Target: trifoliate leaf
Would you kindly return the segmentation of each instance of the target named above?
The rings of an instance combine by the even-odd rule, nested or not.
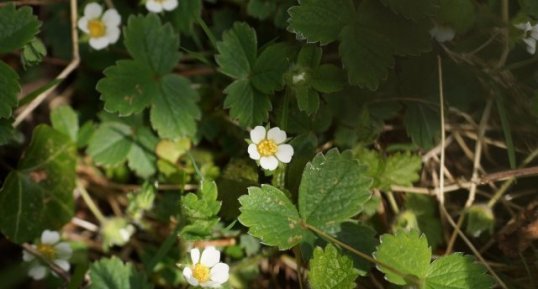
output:
[[[247,7],[247,13],[251,16],[261,20],[264,20],[268,18],[276,11],[277,5],[275,1],[269,0],[249,0]]]
[[[434,15],[438,7],[438,0],[418,0],[414,1],[396,0],[380,0],[384,5],[390,7],[394,12],[403,16],[406,18],[415,20],[426,17]]]
[[[227,95],[227,96],[224,102],[224,108],[230,109],[230,114],[233,118],[238,119],[239,123],[244,126],[251,126],[256,124],[263,123],[268,119],[268,112],[272,109],[272,105],[268,96],[255,89],[251,84],[249,80],[236,80],[227,87],[224,91]]]
[[[87,152],[98,165],[113,166],[118,165],[125,161],[132,147],[132,140],[131,140],[133,132],[129,126],[125,124],[117,122],[108,122],[102,124],[94,133],[90,141]]]
[[[51,121],[53,128],[61,132],[70,137],[73,142],[77,142],[77,136],[79,128],[79,124],[78,117],[76,113],[70,106],[65,105],[56,108],[52,110],[51,115]]]
[[[289,57],[290,47],[284,43],[278,43],[270,46],[261,52],[254,65],[251,78],[252,85],[257,89],[263,93],[270,94],[282,87],[283,75],[289,67]]]
[[[5,119],[0,119],[0,146],[7,144],[13,137],[15,133],[15,130],[12,125],[11,120]]]
[[[432,108],[420,103],[409,103],[404,117],[404,123],[406,127],[407,134],[409,135],[415,144],[425,149],[430,148],[434,145],[434,141],[438,136],[440,129],[440,119],[437,111],[433,110]]]
[[[438,18],[441,25],[446,25],[452,28],[459,33],[463,33],[470,29],[473,25],[476,19],[475,10],[474,4],[472,0],[440,0],[440,10],[439,8]],[[533,3],[536,8],[538,13],[538,6],[536,1],[529,0],[526,2]]]
[[[32,13],[32,8],[27,6],[16,9],[14,5],[6,5],[0,8],[0,54],[10,52],[23,47],[26,43],[30,42],[35,35],[39,32],[39,28],[41,24],[38,20]],[[0,76],[4,73],[0,72]]]
[[[149,128],[141,127],[136,129],[136,133],[132,142],[132,146],[127,156],[128,164],[129,168],[133,170],[138,175],[144,178],[147,178],[156,173],[156,164],[157,158],[155,153],[155,149],[159,140]]]
[[[137,272],[133,265],[129,263],[125,263],[116,257],[106,259],[102,259],[90,265],[90,277],[92,281],[89,289],[150,289],[154,287],[148,282],[146,277],[144,274]]]
[[[372,229],[364,225],[346,222],[342,224],[340,230],[337,234],[337,239],[359,251],[371,255],[378,243],[375,230]],[[372,265],[370,262],[343,248],[343,251],[348,257],[352,259],[355,267],[357,269],[360,276],[366,276]]]
[[[171,71],[179,61],[180,55],[178,51],[179,47],[179,37],[177,33],[174,33],[172,26],[168,24],[163,25],[157,15],[153,13],[150,13],[145,16],[133,16],[129,17],[127,26],[124,31],[125,38],[124,43],[130,55],[138,62],[150,68],[153,73],[157,75],[162,75]]]
[[[419,174],[422,167],[422,161],[420,156],[406,152],[402,153],[396,153],[389,156],[384,162],[383,172],[378,176],[380,184],[379,185],[381,189],[390,190],[391,185],[412,186],[412,184],[420,179],[420,175]]]
[[[269,185],[262,185],[261,188],[253,187],[248,188],[249,194],[239,198],[241,214],[238,219],[244,225],[249,228],[249,233],[254,236],[261,239],[262,243],[272,246],[277,246],[282,250],[288,249],[296,245],[302,240],[304,232],[299,215],[295,207],[282,191]]]
[[[457,253],[448,256],[444,256],[434,261],[430,266],[427,272],[424,287],[426,289],[490,289],[494,284],[493,280],[490,276],[486,274],[485,269],[482,265],[475,263],[472,257],[462,255],[462,254]]]
[[[25,69],[38,64],[42,62],[43,57],[45,57],[47,53],[46,47],[40,39],[35,36],[31,41],[24,46],[21,55],[21,61]]]
[[[139,62],[131,60],[121,60],[114,65],[104,70],[105,77],[98,82],[96,88],[101,94],[101,98],[105,103],[105,110],[109,112],[117,112],[122,116],[126,116],[140,112],[150,105],[155,97],[159,92],[158,84],[152,75],[150,67]]]
[[[480,236],[484,232],[492,233],[494,228],[495,222],[495,218],[492,210],[489,206],[482,204],[472,205],[466,212],[467,217],[467,221],[466,232],[471,235],[475,237]]]
[[[46,229],[59,229],[72,218],[74,212],[73,201],[73,191],[75,187],[75,177],[76,154],[75,146],[67,136],[45,125],[39,125],[34,130],[32,139],[19,163],[18,168],[10,173],[5,180],[0,191],[0,229],[8,238],[17,243],[21,243],[36,238]]]
[[[151,122],[153,127],[158,131],[159,135],[163,138],[175,139],[186,136],[191,137],[195,135],[196,131],[196,120],[200,119],[201,113],[196,103],[199,98],[198,93],[192,89],[189,81],[181,76],[170,74],[163,77],[161,81],[161,92],[156,97],[154,101],[154,105],[151,110]]]
[[[290,16],[288,30],[296,34],[297,38],[302,39],[306,39],[309,43],[318,42],[323,45],[336,41],[343,27],[352,22],[355,16],[355,8],[352,0],[301,0],[299,6],[293,6],[288,11]]]
[[[408,232],[399,231],[393,235],[387,234],[381,236],[380,240],[380,244],[377,248],[374,254],[375,259],[388,265],[402,273],[410,276],[405,278],[378,264],[378,269],[384,273],[387,280],[392,283],[399,285],[413,285],[408,279],[424,279],[428,272],[432,253],[428,245],[425,235],[420,235],[414,231]]]
[[[255,30],[246,23],[235,23],[232,28],[224,33],[222,41],[217,43],[217,49],[219,54],[215,57],[216,61],[219,66],[219,71],[226,75],[236,79],[246,79],[249,75],[255,63],[257,52],[257,38]]]
[[[371,196],[369,191],[372,180],[366,174],[366,167],[361,165],[353,159],[350,151],[341,153],[334,149],[324,155],[319,153],[310,163],[306,164],[299,189],[299,211],[304,220],[309,224],[320,229],[327,229],[333,227],[357,214],[362,210],[362,206],[366,203]]]
[[[213,181],[202,181],[200,184],[200,189],[198,194],[190,193],[181,198],[181,205],[187,220],[188,225],[181,230],[180,235],[189,240],[193,240],[206,239],[211,233],[215,225],[218,223],[219,219],[217,216],[221,207],[221,202],[217,200],[218,193],[216,183]]]
[[[319,247],[316,248],[313,253],[313,257],[310,261],[310,271],[308,274],[308,279],[312,289],[352,289],[357,287],[355,281],[359,274],[358,270],[354,268],[352,260],[345,256],[339,253],[337,249],[333,245],[329,244],[323,249]]]
[[[1,61],[0,62],[0,118],[9,118],[12,114],[12,109],[18,104],[17,96],[20,92],[19,77],[15,71],[8,65]],[[1,24],[0,27],[1,30]]]

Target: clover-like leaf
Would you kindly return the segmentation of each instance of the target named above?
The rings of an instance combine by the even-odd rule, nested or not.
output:
[[[31,41],[34,36],[38,33],[41,24],[38,20],[37,17],[32,14],[32,7],[27,6],[16,9],[14,5],[9,4],[2,7],[0,7],[0,53],[11,52],[22,47],[27,43]],[[0,75],[2,75],[1,71]]]
[[[150,289],[154,287],[147,281],[146,276],[135,269],[133,265],[129,263],[125,263],[116,257],[106,259],[102,259],[91,264],[89,274],[92,282],[89,288],[92,289]]]
[[[310,261],[310,271],[308,274],[308,279],[312,289],[352,289],[357,287],[355,281],[359,274],[358,270],[353,267],[353,261],[346,256],[339,253],[337,249],[329,243],[324,249],[317,247],[313,253],[313,257]]]
[[[32,139],[19,163],[17,169],[9,173],[0,190],[0,229],[6,236],[15,242],[20,243],[31,240],[37,237],[46,229],[59,229],[72,218],[74,212],[73,197],[73,190],[75,186],[75,177],[76,153],[74,143],[65,135],[46,125],[39,125],[34,130]]]
[[[247,24],[238,22],[229,30],[224,33],[222,41],[217,43],[217,49],[219,53],[215,58],[221,72],[226,75],[236,79],[246,79],[254,66],[257,54],[257,38],[255,30]]]
[[[132,145],[131,137],[133,132],[129,126],[125,124],[117,122],[108,122],[102,124],[94,133],[90,141],[87,152],[98,165],[114,166],[124,162],[131,149]]]
[[[373,180],[366,175],[366,167],[358,163],[352,156],[350,151],[340,153],[335,148],[324,155],[319,154],[310,162],[305,167],[299,189],[299,211],[304,220],[310,225],[322,229],[328,229],[354,216],[360,212],[364,204],[370,199],[371,195],[369,190]]]
[[[258,58],[257,58],[253,68],[251,81],[253,86],[262,92],[268,94],[270,94],[279,89],[282,85],[283,80],[282,76],[289,66],[289,55],[290,49],[288,45],[284,43],[277,43],[268,47],[262,51]]]
[[[433,262],[427,272],[424,287],[426,289],[489,289],[494,285],[494,281],[486,272],[485,267],[475,262],[473,258],[469,256],[465,256],[459,253],[455,253],[448,256],[441,257]]]
[[[15,71],[8,65],[2,61],[0,61],[0,118],[9,118],[12,114],[12,109],[18,104],[17,96],[20,91],[19,77]]]
[[[288,249],[299,243],[303,237],[304,231],[299,214],[295,207],[284,193],[278,189],[269,185],[262,185],[261,188],[255,187],[248,188],[249,194],[239,198],[241,215],[239,217],[239,221],[244,225],[249,228],[249,233],[254,236],[261,239],[263,243],[272,246],[277,246],[282,250]]]

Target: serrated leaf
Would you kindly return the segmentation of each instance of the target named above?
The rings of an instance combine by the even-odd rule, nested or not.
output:
[[[174,33],[172,26],[169,24],[162,24],[158,16],[154,13],[150,13],[145,16],[133,16],[129,17],[127,26],[124,30],[125,37],[124,42],[127,49],[130,54],[135,60],[144,65],[150,67],[154,74],[162,75],[171,71],[179,61],[180,55],[178,51],[179,47],[179,37],[177,33]]]
[[[308,279],[312,289],[352,289],[357,287],[355,281],[359,274],[358,270],[354,268],[352,260],[345,256],[340,254],[333,245],[329,244],[325,248],[324,250],[319,247],[316,248],[313,253],[313,257],[310,261],[310,271],[308,274]]]
[[[288,11],[290,16],[288,30],[296,34],[298,39],[306,39],[309,43],[318,42],[323,45],[335,41],[343,28],[343,27],[352,22],[355,16],[355,8],[352,0],[301,0],[299,6],[293,6]]]
[[[101,94],[101,98],[105,103],[105,110],[109,112],[117,112],[122,116],[126,116],[140,112],[150,105],[155,97],[159,92],[158,84],[152,75],[150,67],[139,62],[131,60],[120,60],[114,65],[104,70],[105,77],[98,82],[96,88]]]
[[[400,231],[393,235],[387,234],[381,236],[380,240],[380,244],[377,248],[374,254],[375,259],[391,266],[402,273],[421,279],[425,278],[428,272],[432,253],[428,245],[426,237],[414,231],[408,233]],[[412,285],[404,277],[397,274],[388,269],[378,265],[378,269],[384,273],[387,280],[392,283],[399,285]]]
[[[219,54],[215,56],[216,61],[219,66],[219,71],[226,75],[236,79],[246,79],[254,66],[257,53],[257,38],[255,30],[246,23],[235,23],[231,30],[224,32],[222,40],[217,43],[217,49]]]
[[[201,118],[201,113],[196,103],[199,98],[198,93],[192,89],[189,81],[181,76],[170,74],[163,77],[161,81],[161,92],[156,97],[154,101],[154,105],[151,110],[151,121],[152,125],[158,132],[162,138],[177,139],[183,137],[191,137],[195,135],[196,131],[196,121]]]
[[[78,117],[76,113],[70,106],[65,105],[56,108],[52,110],[51,115],[51,121],[53,128],[61,132],[70,137],[73,142],[76,142],[79,128],[79,124]]]
[[[147,281],[147,279],[145,275],[136,271],[134,267],[131,263],[125,263],[116,257],[106,259],[102,259],[90,265],[90,277],[92,281],[89,289],[150,289],[154,287]]]
[[[183,237],[189,240],[195,240],[204,239],[208,237],[219,220],[217,214],[219,213],[221,206],[221,202],[217,200],[218,193],[216,183],[213,181],[202,181],[200,184],[200,191],[196,194],[190,193],[181,198],[181,205],[184,213],[188,221],[188,225],[183,228],[180,233]]]
[[[383,189],[390,190],[391,185],[412,186],[412,184],[420,179],[420,175],[419,174],[422,167],[422,161],[420,156],[408,152],[400,153],[399,152],[389,156],[385,161],[382,174],[378,176],[380,182],[379,186]]]
[[[493,279],[488,275],[486,273],[485,269],[482,265],[475,263],[472,257],[462,255],[462,254],[457,253],[448,256],[444,256],[434,261],[431,265],[426,275],[425,284],[425,289],[490,289],[494,284]]]
[[[16,96],[20,93],[19,77],[15,71],[8,65],[2,61],[0,61],[0,87],[3,89],[0,89],[0,118],[7,118],[11,117],[12,113],[12,109],[17,106],[18,101]],[[0,24],[0,30],[2,29]]]
[[[15,130],[12,125],[11,120],[5,119],[0,119],[0,146],[7,144],[13,137],[15,133]]]
[[[276,43],[268,47],[261,52],[254,65],[251,78],[251,82],[254,87],[265,94],[271,94],[282,87],[283,81],[283,75],[289,67],[289,56],[290,47],[285,43]]]
[[[125,161],[132,147],[131,137],[133,132],[129,126],[125,124],[117,122],[108,122],[102,124],[94,133],[90,141],[87,152],[98,165],[115,166]]]
[[[251,126],[265,122],[268,117],[268,113],[272,108],[271,102],[268,96],[255,89],[251,84],[249,80],[236,80],[227,87],[224,91],[227,95],[227,96],[224,102],[224,108],[230,109],[230,114],[233,118],[237,119],[242,126]]]
[[[394,12],[403,16],[406,18],[415,20],[423,18],[434,15],[439,5],[438,0],[417,0],[413,1],[397,0],[380,0],[384,5],[390,7]]]
[[[38,237],[46,229],[59,229],[72,218],[74,212],[73,197],[73,191],[75,187],[75,177],[76,153],[74,144],[70,141],[69,137],[45,125],[39,125],[34,130],[31,142],[18,164],[18,168],[10,173],[5,180],[0,191],[0,229],[8,238],[17,243],[26,242]]]
[[[282,250],[288,249],[298,244],[302,239],[305,231],[301,224],[301,220],[295,207],[282,191],[269,185],[262,185],[261,188],[255,187],[248,188],[249,194],[239,198],[241,214],[238,219],[244,225],[249,228],[249,233],[254,236],[261,239],[263,243],[272,246],[277,246]]]
[[[415,144],[425,149],[431,148],[434,144],[435,140],[438,136],[440,129],[439,117],[438,113],[431,108],[419,103],[408,103],[404,118],[404,124],[405,124],[407,133],[411,138]]]
[[[378,243],[375,230],[371,229],[371,228],[361,224],[349,223],[342,223],[340,230],[337,234],[337,239],[361,252],[371,255]],[[347,256],[353,260],[354,266],[357,269],[360,276],[366,276],[372,265],[370,262],[358,256],[354,253],[344,249],[342,250]]]
[[[141,127],[136,129],[136,133],[132,142],[132,146],[127,156],[128,164],[129,168],[133,170],[137,175],[146,178],[147,178],[156,173],[156,164],[157,158],[155,153],[155,149],[159,140],[149,128]]]
[[[38,20],[32,13],[32,8],[27,6],[16,9],[14,5],[6,5],[0,8],[0,53],[7,53],[23,47],[26,43],[30,42],[34,36],[38,33],[41,24]],[[2,75],[1,71],[0,75]]]
[[[319,154],[310,162],[305,167],[299,189],[299,211],[304,220],[309,224],[320,229],[328,229],[356,215],[361,211],[363,206],[372,195],[369,191],[372,180],[366,174],[366,167],[361,165],[353,159],[350,151],[341,153],[334,149],[324,155]]]

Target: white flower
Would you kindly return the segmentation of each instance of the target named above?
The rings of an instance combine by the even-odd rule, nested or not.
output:
[[[534,25],[534,26],[529,22],[527,21],[526,23],[522,23],[514,25],[517,29],[523,30],[524,35],[522,40],[526,43],[527,47],[527,50],[529,54],[534,55],[536,51],[536,43],[538,39],[538,24]]]
[[[435,25],[429,32],[431,36],[441,43],[453,40],[455,36],[455,32],[451,27]]]
[[[88,34],[90,38],[89,43],[92,48],[99,50],[117,42],[120,36],[120,30],[119,26],[121,23],[121,17],[115,9],[109,9],[104,12],[102,6],[96,3],[90,3],[85,6],[84,15],[78,22],[79,29]]]
[[[68,243],[60,242],[60,234],[55,231],[46,230],[42,233],[40,242],[34,245],[31,245],[43,258],[54,263],[59,267],[66,271],[69,271],[70,265],[68,261],[72,254],[72,249]],[[28,273],[29,276],[36,280],[44,279],[50,269],[44,265],[30,253],[23,251],[23,260],[27,262],[31,262],[30,269]]]
[[[199,249],[195,248],[190,251],[192,266],[184,268],[183,274],[188,283],[194,286],[200,286],[206,288],[208,287],[213,288],[218,288],[229,279],[229,265],[220,262],[220,252],[213,247],[206,247],[200,257],[200,253]]]
[[[146,8],[151,12],[158,13],[162,12],[163,10],[170,11],[174,10],[178,5],[178,0],[147,0],[145,4]]]
[[[284,144],[287,137],[286,132],[276,127],[269,129],[266,133],[266,129],[262,126],[257,126],[250,131],[250,139],[252,142],[248,147],[248,152],[251,159],[255,160],[259,160],[259,163],[262,168],[268,170],[275,170],[278,166],[280,162],[285,163],[289,163],[294,153],[293,147],[289,144]]]

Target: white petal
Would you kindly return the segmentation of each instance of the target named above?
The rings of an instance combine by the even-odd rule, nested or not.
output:
[[[215,247],[210,246],[210,247],[205,248],[205,249],[202,253],[200,263],[210,268],[212,267],[220,261],[220,251],[216,250]]]
[[[158,13],[162,12],[163,8],[161,4],[156,1],[152,0],[148,0],[145,5],[148,11],[156,13]]]
[[[192,269],[189,267],[185,267],[183,271],[183,275],[186,280],[190,285],[194,286],[198,286],[198,280],[193,277],[192,274]]]
[[[445,42],[450,41],[454,38],[455,34],[455,32],[452,28],[448,27],[438,26],[434,26],[430,31],[430,35],[437,40],[437,41],[441,43]]]
[[[108,46],[109,44],[109,39],[106,37],[100,37],[98,38],[91,38],[89,42],[90,46],[94,49],[96,50],[100,50]]]
[[[28,252],[27,251],[23,251],[23,257],[22,255],[23,261],[28,262],[29,262],[35,259],[35,256]]]
[[[94,2],[86,5],[84,11],[84,16],[90,19],[97,18],[102,14],[103,10],[102,6],[95,2]]]
[[[267,138],[272,140],[276,143],[279,144],[283,143],[286,139],[287,137],[286,132],[277,127],[274,127],[269,130],[267,134]]]
[[[522,40],[527,44],[527,50],[529,54],[534,55],[536,50],[536,40],[532,38],[526,38]]]
[[[121,17],[119,13],[118,13],[116,9],[108,9],[103,15],[102,20],[105,24],[105,25],[109,27],[112,26],[119,26],[121,22]]]
[[[68,261],[60,259],[56,259],[58,260],[54,260],[54,263],[65,271],[69,271],[70,267],[70,265]]]
[[[210,281],[208,281],[204,283],[199,285],[203,288],[220,288],[222,283],[221,283],[214,281],[208,280]]]
[[[178,0],[165,0],[162,4],[164,10],[171,11],[175,9],[178,5]]]
[[[59,258],[67,260],[67,259],[71,258],[72,254],[72,249],[70,245],[67,243],[64,242],[57,244],[55,247],[58,257]]]
[[[257,149],[257,145],[255,144],[250,144],[248,147],[248,151],[250,158],[254,160],[258,160],[260,159],[260,155]]]
[[[266,138],[266,129],[262,126],[256,126],[255,128],[250,131],[250,137],[251,141],[255,144],[257,144],[261,141]]]
[[[60,236],[58,232],[56,231],[44,230],[41,236],[41,243],[51,245],[56,243],[60,240]]]
[[[106,30],[106,34],[105,36],[111,44],[117,42],[120,36],[120,31],[119,27],[115,26],[108,26]]]
[[[84,32],[87,33],[89,33],[88,24],[89,19],[87,17],[83,17],[79,19],[78,24],[78,28]]]
[[[528,31],[528,27],[530,27],[530,23],[528,21],[527,23],[523,23],[515,24],[514,26],[519,29],[525,31],[525,32]]]
[[[288,144],[282,144],[278,146],[278,149],[276,153],[276,156],[279,161],[285,163],[289,163],[294,153],[294,150],[292,146]]]
[[[40,280],[44,278],[46,276],[47,272],[47,268],[41,265],[36,265],[32,267],[31,267],[28,273],[28,275],[34,279],[35,280]]]
[[[210,278],[211,280],[222,284],[222,283],[226,282],[229,278],[229,267],[227,264],[223,263],[218,263],[212,268],[211,269],[210,274]]]
[[[270,170],[270,171],[275,170],[278,166],[279,163],[277,158],[273,156],[268,156],[270,157],[261,157],[260,160],[260,164],[263,169]]]
[[[192,264],[194,265],[199,263],[200,259],[200,252],[198,248],[192,248],[190,252]]]
[[[533,26],[531,30],[530,36],[535,39],[538,40],[538,24],[534,26]]]

